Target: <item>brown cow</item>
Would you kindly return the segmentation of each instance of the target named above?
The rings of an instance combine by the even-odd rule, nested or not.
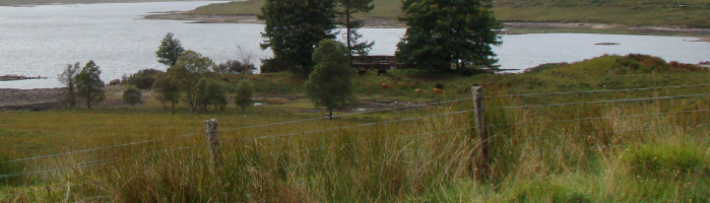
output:
[[[416,94],[417,93],[421,93],[422,92],[422,88],[417,88],[419,89],[415,89]]]
[[[385,89],[390,88],[391,88],[391,86],[385,83],[381,83],[380,86]]]
[[[367,70],[366,69],[356,68],[358,75],[362,76],[366,74],[367,72]]]
[[[437,88],[433,88],[433,92],[436,93],[442,93],[445,92],[441,89]]]

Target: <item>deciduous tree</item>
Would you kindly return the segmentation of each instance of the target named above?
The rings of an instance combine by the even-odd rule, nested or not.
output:
[[[226,93],[226,87],[220,82],[216,80],[209,78],[202,77],[199,81],[196,86],[196,103],[203,108],[203,111],[207,111],[207,105],[214,105],[215,112],[218,110],[223,110],[227,104]]]
[[[404,0],[403,9],[406,14],[403,19],[408,27],[404,37],[398,45],[397,58],[402,62],[414,64],[421,69],[434,70],[450,70],[452,63],[456,64],[456,68],[463,68],[467,65],[476,65],[489,66],[497,62],[491,46],[501,44],[494,29],[498,29],[502,25],[494,18],[491,0]]]
[[[184,94],[186,102],[191,110],[194,110],[197,97],[197,84],[201,77],[208,75],[213,64],[212,60],[207,57],[204,57],[200,54],[194,51],[188,50],[181,55],[176,64],[168,69],[171,78],[175,79],[178,85]]]
[[[179,40],[175,38],[173,33],[167,33],[162,40],[160,45],[158,51],[156,51],[156,55],[159,59],[158,58],[158,62],[164,64],[168,66],[172,66],[176,64],[180,56],[185,50],[182,46]]]
[[[100,72],[99,66],[96,65],[93,60],[90,60],[82,69],[80,73],[77,74],[75,79],[76,83],[77,94],[86,102],[87,108],[91,109],[91,102],[103,101],[105,98],[105,94],[103,89],[104,83],[100,78],[101,70]]]
[[[330,117],[332,120],[332,110],[344,106],[351,96],[353,91],[352,78],[352,70],[348,67],[347,56],[347,48],[341,43],[326,39],[320,42],[318,47],[313,54],[313,59],[317,64],[305,84],[306,93],[316,106],[323,106],[327,108]]]
[[[165,109],[167,107],[166,103],[171,103],[173,113],[175,110],[175,104],[179,103],[180,94],[180,90],[176,80],[166,73],[159,73],[154,76],[155,80],[153,84],[153,91],[157,93],[157,97],[156,98],[162,102]]]
[[[314,62],[310,57],[319,41],[323,39],[333,39],[336,35],[331,31],[336,27],[335,19],[336,13],[334,0],[265,0],[265,4],[262,8],[263,15],[258,16],[259,19],[265,21],[265,30],[261,35],[266,39],[261,45],[262,49],[271,48],[275,59],[293,64],[291,71],[295,73],[307,74],[311,72]]]
[[[81,63],[77,62],[72,66],[71,64],[67,64],[67,66],[62,73],[58,75],[58,80],[65,85],[67,90],[66,99],[69,105],[69,108],[72,109],[76,107],[76,102],[75,83],[76,85],[75,77],[80,68],[80,64]]]

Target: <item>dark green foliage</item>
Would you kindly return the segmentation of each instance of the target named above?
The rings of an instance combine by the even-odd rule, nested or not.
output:
[[[216,80],[209,78],[202,77],[196,85],[196,105],[201,106],[203,111],[207,111],[207,105],[214,105],[214,111],[223,110],[227,104],[226,93],[226,87],[220,82]]]
[[[122,97],[122,101],[123,103],[128,104],[132,107],[136,104],[144,102],[142,100],[142,94],[140,89],[135,86],[131,85],[129,85],[124,91]]]
[[[260,73],[275,73],[290,70],[293,68],[293,65],[288,63],[285,61],[279,58],[272,58],[270,59],[264,59],[262,60],[262,64],[260,68]]]
[[[67,91],[67,97],[66,99],[70,109],[72,109],[76,107],[76,102],[75,83],[76,85],[75,77],[80,68],[80,64],[81,63],[77,62],[72,66],[71,64],[67,64],[67,66],[63,72],[59,75],[58,74],[58,79],[61,83],[66,85]]]
[[[207,76],[210,72],[210,68],[213,64],[211,59],[207,58],[196,52],[189,50],[182,54],[175,65],[168,69],[168,73],[176,82],[184,94],[185,98],[190,110],[194,110],[197,100],[197,84],[201,78]]]
[[[273,50],[274,58],[292,65],[290,70],[295,73],[304,74],[310,73],[314,64],[313,60],[308,56],[312,55],[316,44],[323,39],[333,39],[335,36],[331,30],[335,28],[335,20],[336,13],[334,0],[265,0],[265,4],[262,8],[263,15],[258,16],[259,19],[265,21],[265,30],[261,35],[266,39],[261,45],[262,49],[269,48]]]
[[[157,94],[156,98],[162,102],[165,109],[167,107],[166,103],[171,103],[173,111],[175,110],[175,104],[179,102],[180,94],[179,84],[177,83],[177,79],[175,79],[166,73],[159,73],[154,76],[155,80],[153,86],[153,91]]]
[[[181,54],[185,51],[178,39],[175,39],[173,33],[167,33],[162,40],[160,45],[158,51],[156,51],[156,55],[159,59],[158,58],[158,62],[164,64],[168,66],[172,66],[176,64]]]
[[[490,66],[497,62],[496,56],[492,51],[491,45],[501,44],[494,29],[498,29],[502,25],[494,18],[490,0],[405,0],[403,6],[406,16],[402,19],[408,27],[405,36],[398,45],[397,58],[402,62],[416,65],[419,69],[432,70],[450,70],[451,64],[455,64],[457,69],[464,68],[468,65],[473,66]]]
[[[77,94],[86,102],[87,108],[91,109],[91,102],[103,101],[105,98],[103,87],[104,87],[104,82],[100,78],[101,71],[100,71],[98,66],[91,60],[82,68],[81,72],[77,74],[75,79],[76,83]]]
[[[153,69],[143,69],[134,74],[127,78],[126,84],[132,85],[142,90],[144,90],[151,89],[154,82],[154,76],[159,73],[160,73],[164,72],[159,70]]]
[[[320,42],[318,47],[313,54],[313,60],[318,63],[315,67],[314,71],[309,75],[309,79],[305,84],[306,93],[313,102],[318,106],[323,106],[327,108],[332,119],[332,110],[344,106],[351,96],[353,91],[352,78],[352,71],[347,64],[347,48],[341,43],[326,39]]]
[[[374,44],[374,42],[357,42],[361,35],[357,33],[357,29],[361,28],[363,25],[362,21],[354,19],[352,15],[358,13],[369,13],[373,8],[374,10],[373,0],[337,0],[338,4],[338,13],[341,20],[339,24],[344,26],[346,30],[346,41],[347,47],[349,51],[348,54],[349,58],[352,58],[352,54],[366,55]],[[349,64],[352,64],[352,59],[349,59]]]
[[[224,63],[214,65],[212,68],[215,73],[220,74],[252,74],[255,69],[256,71],[256,67],[252,64],[248,64],[235,60],[229,60]]]

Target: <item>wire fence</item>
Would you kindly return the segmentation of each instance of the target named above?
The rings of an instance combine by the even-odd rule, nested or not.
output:
[[[486,140],[478,140],[472,143],[472,147],[479,148],[481,144],[491,142],[495,149],[489,156],[507,156],[517,152],[505,152],[505,148],[514,148],[513,143],[580,137],[603,134],[612,136],[620,134],[707,127],[709,123],[710,103],[704,104],[710,95],[706,89],[691,89],[709,87],[710,84],[640,88],[518,94],[488,95],[483,98],[496,99],[484,109],[486,118],[490,124],[484,125],[490,135]],[[467,105],[459,105],[455,108],[448,108],[461,102],[474,101],[473,97],[394,107],[337,115],[332,117],[336,118],[410,109],[420,109],[424,115],[415,115],[410,117],[390,118],[379,121],[300,131],[277,133],[230,139],[222,139],[221,144],[236,144],[268,139],[310,139],[319,135],[323,143],[293,148],[286,145],[294,143],[281,143],[282,147],[274,146],[267,149],[286,149],[284,150],[270,150],[269,157],[290,156],[321,150],[338,150],[348,146],[368,145],[373,143],[431,136],[445,137],[449,134],[464,134],[474,140],[476,132],[482,130],[474,127],[471,117],[477,110]],[[667,92],[665,96],[642,97],[618,99],[606,99],[602,97],[574,97],[554,98],[556,102],[540,104],[526,104],[522,97],[556,97],[582,94],[668,90],[677,90],[687,88],[696,93]],[[186,137],[193,137],[204,133],[193,133],[181,135],[81,150],[16,159],[2,162],[0,164],[7,164],[33,160],[43,159],[151,143]],[[126,157],[110,157],[79,162],[70,166],[27,171],[16,171],[0,175],[0,180],[10,178],[68,171],[74,168],[88,168],[112,163]],[[331,137],[339,136],[338,132],[346,130],[361,129],[378,126],[385,136],[375,138],[367,137],[367,132],[361,133],[359,138],[347,143],[332,143],[324,142]],[[242,131],[250,129],[265,128],[330,119],[326,116],[299,120],[214,130],[216,132],[238,134]],[[129,157],[136,160],[144,159],[148,156],[157,156],[173,152],[208,147],[205,143],[151,151]],[[599,140],[595,143],[588,144],[587,149],[612,149],[629,145],[634,142]],[[659,106],[658,101],[697,102],[693,108],[672,109],[677,106]],[[417,125],[417,121],[431,122],[438,119],[451,120],[442,124],[449,124],[437,130]],[[564,112],[566,108],[584,109],[594,105],[614,104],[618,106],[604,106],[602,112],[579,110],[575,112]],[[601,130],[607,125],[611,126],[626,122],[627,125],[608,130]],[[28,192],[1,194],[0,198],[24,194]],[[563,112],[561,116],[552,116],[546,113],[554,110]],[[425,109],[430,107],[447,109],[442,112]],[[410,146],[406,144],[396,145],[401,151]],[[515,111],[514,115],[500,111]],[[542,107],[548,107],[543,110],[533,110]],[[206,153],[201,150],[195,153]]]

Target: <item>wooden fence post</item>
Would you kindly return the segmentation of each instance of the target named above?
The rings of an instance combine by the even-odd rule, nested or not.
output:
[[[221,153],[219,147],[219,143],[217,127],[218,127],[216,119],[212,119],[204,121],[206,133],[206,142],[209,155],[210,153],[212,166],[215,167],[221,165],[222,157],[221,158]]]
[[[490,174],[490,159],[488,149],[489,142],[488,138],[487,127],[485,116],[484,99],[484,88],[480,86],[470,88],[472,89],[473,103],[474,113],[477,135],[480,141],[478,144],[479,149],[479,153],[474,162],[476,167],[474,171],[474,179],[486,179]]]

